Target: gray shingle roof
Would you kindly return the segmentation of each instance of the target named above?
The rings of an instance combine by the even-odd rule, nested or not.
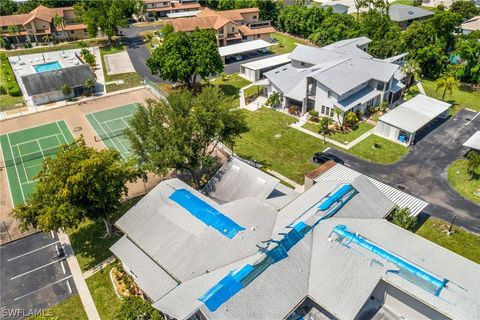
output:
[[[21,77],[22,81],[29,96],[37,95],[50,92],[61,91],[64,84],[68,84],[72,88],[85,86],[84,85],[87,79],[95,79],[95,75],[88,65],[82,64],[84,65],[75,66],[52,71],[32,74]]]
[[[389,15],[391,20],[394,21],[399,22],[431,16],[435,15],[433,12],[419,7],[405,5],[397,4],[392,4],[389,9]]]

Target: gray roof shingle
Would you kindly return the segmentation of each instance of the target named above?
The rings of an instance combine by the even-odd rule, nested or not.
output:
[[[399,4],[392,4],[389,9],[389,15],[391,20],[394,21],[399,22],[431,16],[435,15],[433,12],[419,7],[405,5]]]

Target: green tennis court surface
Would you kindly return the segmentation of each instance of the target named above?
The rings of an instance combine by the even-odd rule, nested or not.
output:
[[[0,136],[0,143],[6,170],[13,203],[14,206],[23,203],[30,193],[33,192],[36,182],[34,178],[39,173],[43,159],[49,156],[53,158],[62,144],[73,142],[73,137],[64,121],[59,121],[52,123],[5,134]]]
[[[87,114],[86,117],[95,131],[98,138],[102,140],[107,147],[119,151],[123,158],[128,158],[131,154],[131,145],[129,140],[124,131],[129,127],[129,121],[133,115],[137,110],[139,106],[138,104],[130,104],[114,108],[93,113]]]

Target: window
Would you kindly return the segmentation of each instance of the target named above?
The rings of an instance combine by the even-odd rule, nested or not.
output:
[[[327,94],[329,99],[330,97],[331,99],[332,92],[329,90]]]
[[[330,116],[333,117],[334,115],[334,108],[331,108],[330,112]]]
[[[324,114],[329,115],[330,113],[330,108],[328,107],[326,107],[326,113]]]
[[[325,114],[325,106],[322,105],[321,108],[321,113],[324,114]]]
[[[232,26],[232,32],[236,31],[235,30],[234,26],[233,28]]]
[[[305,63],[303,62],[300,63],[301,66],[305,66]]]
[[[253,20],[256,20],[257,18],[257,16],[253,16]]]

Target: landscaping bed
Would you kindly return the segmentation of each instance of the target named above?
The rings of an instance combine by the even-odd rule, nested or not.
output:
[[[364,122],[360,122],[356,129],[349,131],[345,133],[340,132],[334,132],[326,135],[326,137],[346,145],[354,140],[359,137],[366,132],[372,129],[374,126],[368,123]],[[304,124],[303,127],[304,128],[315,133],[319,134],[319,130],[320,126],[319,123],[310,121]]]
[[[6,53],[1,52],[0,55],[0,88],[1,86],[0,95],[0,111],[4,111],[15,108],[17,104],[22,104],[23,102],[22,94],[7,56]]]
[[[350,149],[345,151],[365,160],[381,164],[390,164],[394,163],[398,161],[407,154],[409,149],[406,147],[389,140],[383,138],[373,134],[368,137],[360,142]]]
[[[297,121],[296,118],[268,108],[262,108],[254,112],[244,110],[244,111],[250,131],[237,139],[234,150],[239,156],[250,160],[254,160],[271,169],[303,185],[305,175],[317,167],[311,162],[311,158],[314,153],[322,151],[332,145],[324,143],[320,140],[316,138],[289,127],[289,125]]]
[[[465,198],[474,202],[480,205],[480,196],[475,195],[475,191],[480,190],[480,169],[477,169],[473,177],[467,172],[468,160],[464,159],[459,159],[451,164],[448,170],[448,180],[453,189],[454,189],[461,195]]]
[[[480,236],[469,232],[461,227],[454,226],[452,230],[455,232],[451,235],[447,234],[450,225],[451,224],[442,220],[430,217],[416,232],[416,234],[443,247],[456,253],[468,259],[480,264]]]

